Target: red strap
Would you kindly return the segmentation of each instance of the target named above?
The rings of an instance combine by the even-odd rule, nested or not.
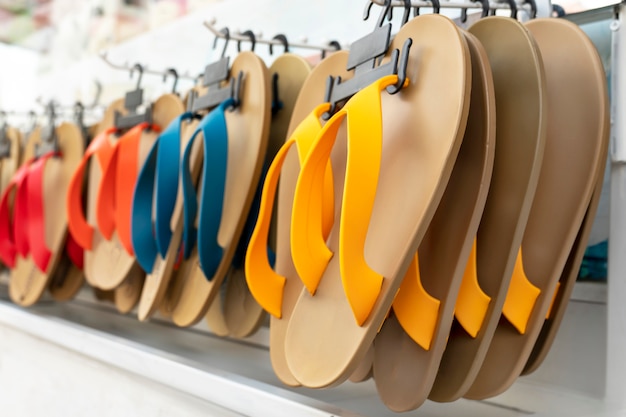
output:
[[[30,252],[35,264],[39,270],[46,273],[52,253],[46,244],[46,229],[43,190],[44,172],[45,164],[50,158],[60,154],[53,152],[49,152],[38,159],[30,166],[28,176],[26,187],[22,187],[18,192],[18,196],[22,194],[20,190],[25,189],[27,208],[26,235]]]
[[[77,267],[82,270],[84,266],[84,251],[82,247],[78,244],[71,234],[68,233],[65,249],[68,256],[72,263]]]
[[[84,176],[84,172],[91,156],[96,155],[102,172],[105,172],[112,156],[114,147],[109,143],[108,139],[109,135],[116,132],[117,128],[109,128],[95,138],[88,147],[79,165],[73,174],[70,183],[67,196],[67,208],[68,226],[70,234],[78,245],[85,249],[90,250],[92,246],[93,232],[93,227],[87,223],[85,216],[82,199],[82,195]]]
[[[13,213],[11,213],[10,203],[12,191],[20,189],[26,180],[29,167],[33,160],[31,159],[23,164],[14,175],[4,191],[0,200],[0,258],[4,264],[11,268],[15,266],[15,258],[17,251],[15,240],[15,234],[13,218],[20,217],[14,202],[13,209]],[[21,216],[25,215],[22,211]]]
[[[146,123],[141,123],[124,134],[115,145],[110,162],[101,179],[97,200],[97,222],[100,231],[107,240],[111,239],[113,232],[117,230],[120,241],[128,254],[134,255],[131,238],[131,213],[133,192],[138,172],[139,146],[143,131],[149,129],[160,132],[160,127]]]

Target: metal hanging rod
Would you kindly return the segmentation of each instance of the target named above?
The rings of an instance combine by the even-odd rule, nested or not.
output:
[[[281,46],[288,48],[310,49],[325,52],[334,52],[341,49],[341,45],[336,41],[332,41],[325,45],[315,45],[304,42],[287,42],[286,38],[282,35],[278,35],[272,39],[266,39],[259,37],[254,37],[254,44],[264,44],[274,46]],[[238,33],[230,33],[227,35],[216,27],[216,22],[214,18],[210,21],[205,21],[204,25],[211,31],[213,35],[221,39],[225,39],[238,42],[249,42],[253,39],[246,34]]]
[[[473,2],[469,1],[449,1],[443,0],[439,2],[439,8],[456,9],[474,9],[481,10],[483,6],[480,1]],[[411,7],[429,8],[433,7],[433,1],[411,0]],[[496,2],[490,1],[489,6],[490,10],[510,10],[510,6],[506,3]],[[527,12],[531,12],[531,5],[525,2],[524,3],[516,2],[518,11],[523,10]],[[391,0],[391,7],[403,8],[408,5],[402,0]],[[382,6],[386,4],[386,0],[369,0],[373,3]]]
[[[130,71],[134,68],[132,66],[128,66],[128,64],[117,64],[110,61],[108,56],[108,52],[106,50],[99,53],[100,58],[110,67],[114,69],[125,71]],[[142,66],[142,74],[149,74],[158,76],[163,77],[171,74],[171,70],[169,69],[162,71],[150,70],[147,66]],[[196,77],[191,76],[186,73],[178,74],[177,77],[179,79],[184,79],[192,81],[196,81]]]

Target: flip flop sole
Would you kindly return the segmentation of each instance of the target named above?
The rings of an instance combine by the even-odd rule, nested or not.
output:
[[[469,28],[469,32],[478,38],[486,50],[492,70],[496,99],[496,142],[494,168],[487,200],[478,230],[476,251],[477,277],[480,288],[490,300],[474,338],[457,321],[453,326],[429,399],[441,402],[453,401],[463,396],[471,386],[479,370],[500,317],[518,249],[521,242],[537,183],[545,145],[546,125],[546,98],[545,77],[540,54],[534,42],[523,25],[513,19],[500,17],[491,17],[482,19]]]
[[[605,164],[605,149],[608,145],[608,132],[605,128],[608,115],[608,97],[604,69],[595,47],[582,30],[572,23],[562,19],[536,19],[525,25],[537,42],[544,62],[548,95],[548,135],[539,181],[521,246],[523,269],[528,280],[539,292],[523,329],[508,316],[505,303],[504,317],[497,327],[481,369],[466,397],[476,399],[492,397],[506,390],[522,372],[543,324],[555,292],[558,279],[562,272],[579,230],[596,184],[597,172]]]
[[[253,53],[247,51],[239,54],[232,64],[231,73],[236,74],[243,70],[246,79],[242,86],[241,97],[241,106],[234,112],[227,111],[225,115],[228,132],[228,159],[222,217],[217,240],[219,245],[224,249],[221,261],[214,275],[208,280],[198,266],[188,275],[183,277],[185,281],[178,301],[172,313],[172,319],[178,326],[189,326],[195,324],[204,317],[230,267],[238,241],[243,229],[261,173],[268,140],[270,116],[270,86],[268,70],[262,60]],[[193,253],[187,263],[196,264]]]
[[[64,249],[64,245],[67,232],[67,217],[64,197],[67,191],[73,173],[80,161],[84,150],[84,143],[80,132],[77,126],[67,123],[63,123],[55,129],[62,157],[53,157],[47,160],[44,167],[43,180],[44,228],[45,244],[52,254],[45,272],[38,269],[30,256],[20,261],[11,274],[10,297],[17,305],[28,306],[35,304],[41,297],[45,291],[51,278],[55,273]],[[39,144],[42,140],[39,135]]]
[[[395,411],[407,411],[419,407],[427,398],[435,379],[453,321],[457,296],[486,201],[493,168],[495,143],[495,95],[490,65],[484,48],[472,34],[465,32],[472,59],[472,87],[469,116],[463,141],[451,177],[441,201],[417,252],[422,285],[428,294],[440,301],[437,319],[432,331],[433,337],[427,350],[416,343],[402,328],[395,314],[387,318],[375,340],[374,375],[379,396],[388,407]],[[416,279],[413,275],[404,279]]]
[[[310,65],[301,57],[287,53],[277,58],[269,69],[270,77],[277,75],[278,98],[282,107],[272,116],[266,161],[268,166],[280,148],[284,144],[296,101],[303,85],[311,70]],[[226,293],[223,305],[224,319],[231,337],[242,338],[250,335],[258,330],[265,318],[265,312],[253,297],[248,288],[243,268],[232,272],[228,279]],[[276,246],[276,228],[274,227],[270,232],[269,246],[275,250]],[[275,216],[272,223],[276,225]]]
[[[378,298],[366,321],[359,327],[344,291],[340,269],[340,255],[330,259],[314,296],[307,291],[302,292],[293,310],[285,339],[285,351],[289,368],[296,379],[304,386],[315,388],[334,386],[346,380],[362,362],[393,301],[395,295],[441,199],[460,147],[468,115],[471,80],[470,58],[467,43],[452,21],[442,15],[428,15],[415,18],[402,27],[389,49],[401,49],[408,38],[413,40],[407,70],[410,85],[394,96],[382,92],[382,158],[375,200],[365,243],[364,256],[369,267],[384,277]],[[342,201],[344,173],[346,166],[346,142],[344,130],[340,128],[331,156],[335,186],[335,201]],[[342,206],[336,204],[335,223],[327,243],[328,249],[335,254],[339,253],[339,222]],[[325,89],[325,81],[317,87],[322,93]],[[345,63],[338,62],[337,69],[345,68]]]
[[[116,230],[110,240],[105,240],[101,234],[94,234],[93,245],[92,273],[100,288],[105,290],[114,289],[122,283],[128,275],[136,262],[134,256],[128,253],[122,243]],[[159,126],[165,127],[176,117],[185,110],[178,96],[171,94],[166,94],[158,98],[153,105],[153,122]],[[139,144],[137,172],[145,160],[159,133],[151,131],[143,131]]]

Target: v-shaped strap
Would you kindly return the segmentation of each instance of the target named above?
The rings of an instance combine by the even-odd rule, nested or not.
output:
[[[517,329],[520,334],[524,334],[529,320],[535,305],[536,301],[542,291],[531,283],[526,274],[523,265],[522,248],[520,248],[516,260],[512,277],[509,286],[502,313],[507,320]]]
[[[92,226],[86,221],[83,205],[82,194],[85,170],[89,161],[92,156],[96,156],[99,165],[102,172],[106,170],[113,154],[113,147],[108,140],[108,136],[118,131],[116,128],[110,128],[95,137],[87,148],[85,153],[78,166],[71,177],[67,197],[67,212],[69,232],[77,244],[81,247],[87,250],[91,250],[94,230]]]
[[[191,118],[193,113],[187,112],[174,119],[159,136],[153,145],[138,175],[133,196],[131,220],[131,234],[132,244],[139,264],[147,273],[151,273],[157,254],[164,258],[168,250],[172,235],[170,223],[176,200],[179,182],[180,144],[181,128],[182,122]],[[156,210],[154,223],[152,217],[153,200],[156,200]]]
[[[245,260],[245,274],[250,291],[258,303],[268,312],[278,318],[282,318],[282,302],[286,278],[276,273],[272,268],[272,262],[268,255],[267,245],[277,186],[283,164],[290,149],[295,143],[301,166],[322,128],[320,121],[321,115],[330,109],[330,105],[326,103],[318,106],[301,122],[277,153],[268,169],[262,191],[258,218],[250,239]],[[326,174],[328,179],[324,187],[321,218],[323,236],[327,237],[332,225],[334,207],[333,194],[332,171],[328,163]]]
[[[477,251],[477,242],[475,238],[469,257],[464,274],[455,306],[455,316],[459,323],[468,334],[474,338],[478,335],[487,314],[491,298],[481,289],[478,278]]]
[[[401,286],[393,303],[393,309],[397,319],[405,332],[419,345],[425,350],[430,350],[439,317],[439,311],[441,302],[427,293],[421,282],[418,253],[417,252],[414,256],[402,282]]]
[[[5,189],[0,200],[0,258],[5,265],[11,268],[15,267],[15,258],[18,252],[16,240],[16,231],[18,236],[25,228],[16,226],[15,221],[20,218],[25,219],[27,216],[27,204],[16,205],[17,201],[14,201],[12,213],[10,208],[11,195],[16,195],[18,190],[25,187],[25,182],[28,176],[29,167],[33,160],[32,159],[25,162],[16,172]],[[28,240],[22,239],[22,244]]]
[[[133,193],[138,171],[139,146],[143,132],[149,129],[160,133],[160,126],[145,123],[141,123],[128,131],[115,143],[109,164],[103,172],[98,191],[96,206],[97,223],[100,231],[107,241],[111,239],[114,231],[117,230],[118,236],[123,247],[129,255],[134,255],[131,238],[131,210]]]
[[[219,265],[222,258],[223,250],[217,241],[218,232],[222,216],[226,177],[228,150],[228,135],[225,117],[225,110],[234,104],[233,99],[228,99],[221,103],[202,120],[190,140],[185,149],[181,166],[184,201],[184,224],[183,237],[185,258],[189,257],[197,238],[199,262],[201,268],[208,280],[211,280]],[[191,176],[189,162],[194,139],[201,131],[203,135],[204,153],[204,162],[199,193],[200,205]],[[196,215],[199,216],[197,231],[195,227]]]
[[[292,255],[303,250],[315,264],[315,269],[307,269],[313,264],[295,265],[299,274],[314,272],[317,276],[311,277],[311,281],[319,283],[332,254],[325,244],[315,206],[324,187],[324,171],[329,159],[341,122],[347,117],[348,148],[339,233],[339,261],[342,281],[345,293],[358,325],[362,325],[370,315],[382,288],[383,276],[369,267],[364,257],[365,242],[376,195],[382,155],[382,120],[381,91],[399,80],[396,75],[389,75],[378,80],[354,95],[326,124],[306,159],[299,176],[294,199],[291,234],[292,238]]]
[[[44,170],[46,162],[51,158],[60,154],[53,152],[49,152],[33,162],[29,168],[28,179],[26,186],[27,211],[26,234],[27,232],[29,250],[35,264],[40,271],[46,273],[52,254],[46,243],[46,229],[43,192]]]

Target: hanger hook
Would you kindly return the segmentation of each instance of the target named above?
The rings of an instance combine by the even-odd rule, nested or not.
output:
[[[225,40],[224,47],[221,54],[221,58],[224,58],[225,56],[228,44],[230,41],[230,31],[228,27],[225,27],[220,30],[220,32]],[[214,40],[213,49],[215,49],[217,45],[217,42],[220,37],[216,36]]]
[[[245,32],[241,33],[241,36],[245,36],[249,38],[249,40],[251,43],[251,51],[255,51],[256,41],[256,37],[254,33],[250,30],[246,30]],[[237,48],[238,52],[241,52],[241,41],[240,39],[237,43]]]
[[[327,45],[334,48],[336,52],[342,49],[341,44],[336,40],[331,40]],[[321,59],[324,59],[326,56],[327,51],[324,49],[322,49],[321,55]]]
[[[404,12],[402,20],[402,25],[405,25],[408,21],[410,17],[411,7],[411,0],[404,0]]]
[[[382,11],[377,21],[377,27],[382,27],[384,20],[387,16],[391,17],[391,0],[385,0],[384,6]],[[369,18],[372,6],[375,3],[371,0],[369,0],[365,8],[363,16],[363,20],[368,20]]]
[[[507,0],[507,2],[509,5],[511,11],[511,15],[509,16],[512,18],[517,19],[517,5],[515,0]]]
[[[530,4],[531,11],[530,16],[531,20],[532,19],[536,18],[537,12],[537,8],[536,1],[534,0],[525,0],[524,3],[526,3]]]
[[[179,78],[179,76],[177,72],[174,68],[169,68],[164,72],[163,77],[163,82],[167,81],[168,75],[171,75],[174,79],[171,92],[172,94],[176,94],[176,89]]]
[[[481,17],[487,17],[489,14],[490,9],[490,5],[489,0],[480,0],[482,5],[482,12]]]
[[[138,71],[139,75],[138,76],[136,87],[136,91],[140,89],[141,82],[144,70],[143,66],[141,64],[137,63],[131,68],[130,73],[130,77],[132,78],[134,74],[135,71]]]
[[[440,0],[431,0],[433,11],[434,14],[440,14]]]
[[[276,34],[272,39],[272,40],[276,40],[281,42],[283,45],[284,49],[284,53],[288,53],[289,51],[289,44],[287,39],[285,35],[283,34]],[[269,49],[270,55],[273,55],[273,46],[274,46],[271,42],[269,45]]]

